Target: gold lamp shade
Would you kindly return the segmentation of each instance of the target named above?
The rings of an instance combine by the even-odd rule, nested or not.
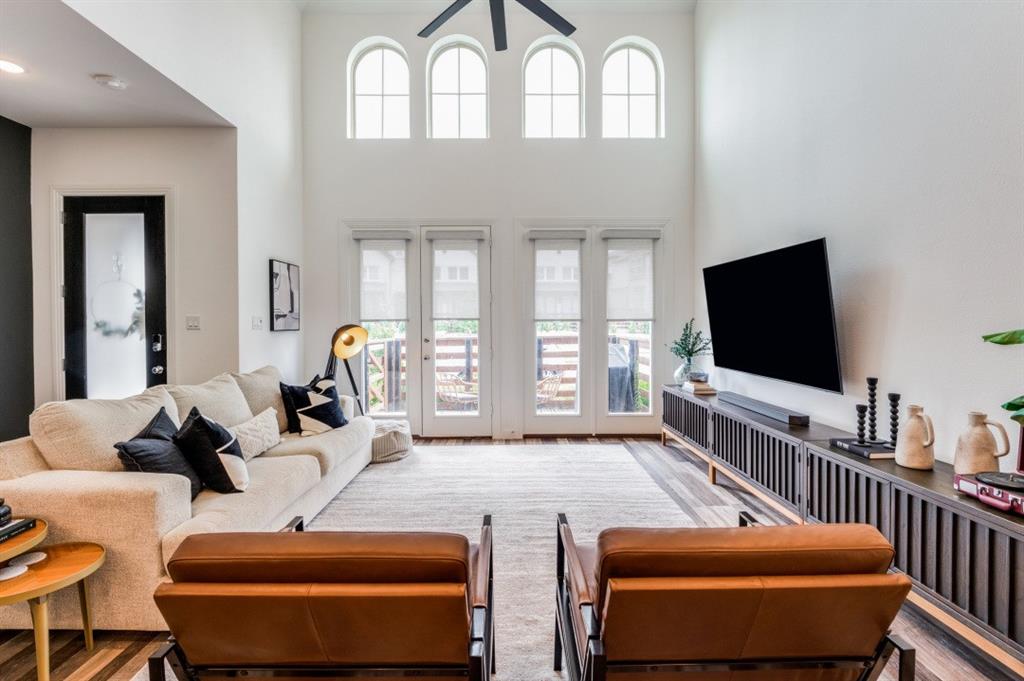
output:
[[[354,324],[351,324],[340,327],[334,334],[332,342],[332,352],[339,359],[346,360],[356,356],[362,351],[368,340],[368,332],[364,327]]]

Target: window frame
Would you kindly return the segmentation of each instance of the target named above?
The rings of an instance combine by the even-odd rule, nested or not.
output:
[[[601,71],[601,91],[602,139],[640,140],[645,139],[665,139],[665,72],[664,63],[659,50],[655,44],[645,39],[636,36],[632,36],[615,41],[606,51],[602,60]],[[630,134],[623,136],[606,136],[604,127],[605,97],[625,97],[627,101],[627,134],[630,129],[630,100],[634,97],[646,97],[650,94],[633,94],[630,90],[631,69],[629,69],[629,49],[637,50],[647,56],[651,61],[655,71],[655,134],[651,137],[635,137]],[[609,94],[605,92],[605,69],[610,58],[623,50],[627,50],[627,92],[623,94]]]
[[[586,100],[585,93],[586,75],[584,58],[577,44],[573,41],[561,36],[546,36],[536,41],[527,51],[523,61],[521,72],[522,85],[521,90],[521,103],[522,111],[521,132],[523,139],[586,139]],[[575,137],[560,137],[554,135],[554,97],[571,95],[561,95],[554,93],[553,83],[549,93],[527,93],[526,74],[530,61],[545,49],[560,50],[570,55],[574,60],[577,66],[578,88],[576,95],[578,99],[579,134]],[[552,102],[552,118],[551,135],[547,137],[533,137],[527,136],[527,109],[526,104],[529,95],[538,96],[548,96]]]
[[[490,96],[491,92],[490,67],[486,51],[480,43],[469,36],[461,35],[453,35],[438,41],[431,48],[426,59],[426,138],[433,140],[454,140],[463,141],[468,140],[491,139],[490,115]],[[461,73],[459,77],[458,92],[452,93],[434,93],[433,78],[434,67],[439,57],[450,50],[466,48],[474,53],[483,61],[485,89],[483,93],[475,92],[462,92]],[[434,94],[453,95],[458,97],[459,108],[458,137],[435,137],[433,128],[434,124]],[[479,96],[483,94],[485,105],[484,137],[462,137],[461,102],[462,96]]]
[[[382,36],[373,36],[362,41],[354,47],[349,56],[347,78],[347,137],[353,140],[372,141],[412,139],[412,74],[408,55],[400,43]],[[356,70],[363,59],[376,50],[391,51],[398,55],[406,65],[408,91],[403,96],[383,93],[383,73],[382,76],[382,92],[378,95],[357,95]],[[386,137],[383,133],[383,101],[389,97],[406,97],[408,101],[408,135],[404,137]],[[381,137],[357,137],[357,99],[359,97],[379,97],[381,101]]]

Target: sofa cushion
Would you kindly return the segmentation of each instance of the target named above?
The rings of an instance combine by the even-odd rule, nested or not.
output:
[[[347,418],[342,410],[335,380],[316,376],[307,386],[295,386],[282,383],[280,387],[287,414],[289,432],[310,436],[323,433],[347,425]]]
[[[194,469],[198,472],[204,486],[216,492],[224,494],[246,491],[250,481],[249,471],[236,437],[220,424],[202,415],[198,408],[193,407],[181,428],[174,437],[174,442]]]
[[[123,467],[113,444],[131,439],[149,423],[163,406],[177,424],[177,405],[164,387],[155,387],[135,396],[119,400],[72,400],[48,403],[41,406],[30,416],[29,427],[33,440],[47,464],[53,469],[66,470],[122,471]]]
[[[199,533],[248,532],[282,529],[268,526],[281,513],[321,481],[317,460],[308,456],[295,456],[279,459],[257,458],[248,463],[250,482],[244,494],[220,494],[206,489],[192,502],[192,518],[167,533],[162,540],[163,559],[166,563],[183,540],[189,535]]]
[[[259,414],[269,408],[275,409],[279,433],[288,430],[288,424],[286,412],[280,389],[281,377],[280,371],[276,367],[267,366],[252,372],[246,373],[232,373],[231,375],[241,390],[253,414]]]
[[[173,440],[178,428],[162,406],[158,413],[146,427],[132,439],[115,445],[125,470],[135,472],[176,474],[186,477],[190,482],[192,500],[202,491],[203,485],[199,475]]]
[[[371,440],[374,429],[374,421],[368,417],[357,417],[344,427],[316,435],[304,437],[298,434],[283,434],[280,444],[266,451],[261,458],[274,457],[289,457],[297,455],[308,455],[316,457],[320,465],[321,474],[325,475]]]
[[[197,407],[204,416],[228,427],[235,426],[253,418],[253,414],[239,386],[231,376],[224,373],[204,383],[196,385],[171,385],[166,388],[177,404],[179,421],[184,421],[193,408]]]
[[[281,439],[281,432],[278,427],[276,410],[271,407],[262,411],[250,420],[231,429],[238,440],[244,459],[248,461],[262,454],[279,443]]]

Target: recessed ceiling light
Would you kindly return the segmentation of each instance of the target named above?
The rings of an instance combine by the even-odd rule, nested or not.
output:
[[[0,60],[0,71],[11,74],[21,74],[25,72],[25,69],[20,65],[10,61],[4,60]]]
[[[93,74],[92,77],[95,82],[100,85],[115,90],[121,91],[126,90],[129,84],[125,81],[115,76],[107,74]]]

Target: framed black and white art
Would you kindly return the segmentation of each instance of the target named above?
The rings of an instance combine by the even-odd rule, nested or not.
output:
[[[300,329],[300,266],[278,260],[270,259],[270,297],[271,301],[270,322],[270,331],[294,331]]]

